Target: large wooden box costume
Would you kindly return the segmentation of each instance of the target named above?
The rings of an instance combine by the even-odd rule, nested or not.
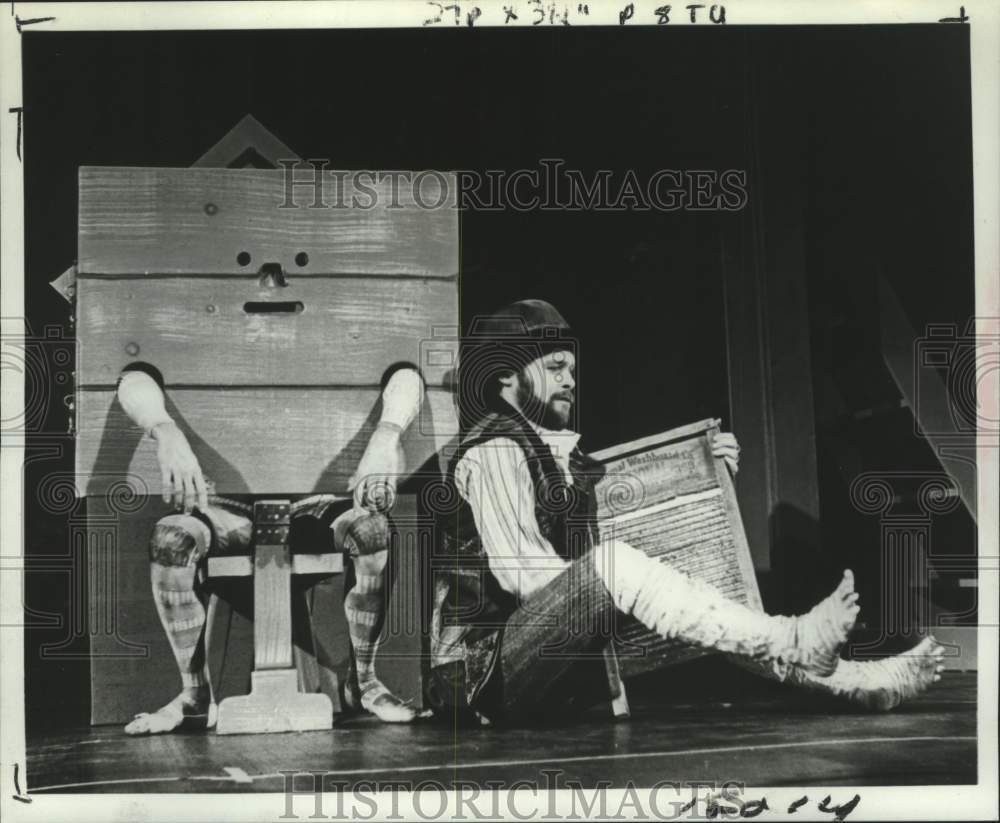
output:
[[[408,473],[437,472],[436,455],[456,432],[451,376],[457,354],[452,347],[458,322],[458,223],[453,179],[444,175],[431,176],[421,190],[423,204],[437,203],[436,182],[450,185],[439,208],[423,208],[401,187],[366,180],[365,191],[352,187],[350,174],[325,175],[327,208],[314,208],[313,190],[289,190],[285,171],[247,169],[81,168],[79,182],[79,236],[76,319],[79,344],[76,402],[78,494],[87,498],[87,536],[92,634],[93,723],[120,722],[169,700],[177,691],[177,673],[150,595],[147,544],[154,522],[165,513],[155,443],[130,421],[116,400],[116,382],[123,368],[143,363],[161,374],[169,413],[183,430],[217,496],[292,497],[320,493],[344,493],[379,416],[381,382],[394,363],[419,365],[427,386],[422,413],[402,438]],[[401,545],[397,590],[387,624],[394,634],[379,657],[382,679],[401,696],[419,698],[419,563],[420,528],[413,500],[403,494],[393,512]],[[209,645],[217,696],[245,693],[252,651],[246,619],[230,613],[214,619]],[[314,648],[307,650],[325,668],[337,667],[348,653],[345,629],[337,625],[342,583],[313,589]]]

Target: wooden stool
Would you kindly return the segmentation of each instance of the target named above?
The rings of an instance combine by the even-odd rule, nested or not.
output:
[[[251,676],[250,695],[230,697],[219,703],[217,734],[260,733],[332,729],[333,707],[330,698],[322,693],[309,694],[298,691],[298,673],[293,665],[291,581],[292,574],[311,574],[332,575],[343,571],[343,556],[339,553],[291,555],[289,544],[291,506],[289,500],[271,500],[256,501],[254,508],[251,556],[208,558],[208,577],[253,576],[254,598],[254,670]]]

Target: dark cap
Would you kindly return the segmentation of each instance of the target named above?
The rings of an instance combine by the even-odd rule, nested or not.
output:
[[[568,323],[551,304],[543,300],[529,299],[511,303],[489,316],[475,318],[471,323],[468,336],[463,341],[459,372],[460,419],[470,425],[491,411],[504,407],[499,402],[499,384],[496,379],[499,373],[520,371],[536,358],[557,351],[576,351],[576,345]]]
[[[528,299],[514,302],[502,308],[489,317],[474,320],[470,329],[470,337],[474,339],[486,337],[491,338],[526,337],[541,338],[558,338],[571,332],[569,325],[556,308],[544,300]]]

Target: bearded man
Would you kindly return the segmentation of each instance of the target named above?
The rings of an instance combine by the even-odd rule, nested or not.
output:
[[[506,307],[478,327],[463,360],[462,405],[473,418],[448,466],[444,498],[456,505],[438,515],[440,554],[436,561],[427,700],[440,718],[484,723],[529,722],[575,710],[610,697],[601,652],[613,637],[616,620],[628,615],[663,637],[727,655],[760,674],[852,700],[865,708],[886,710],[924,690],[940,676],[943,649],[929,636],[906,655],[865,664],[839,659],[859,609],[851,571],[846,571],[833,593],[802,617],[772,616],[727,599],[716,589],[670,568],[620,540],[599,537],[595,486],[604,468],[578,448],[579,434],[567,429],[575,400],[576,363],[567,322],[553,306],[541,300],[523,300]],[[716,435],[712,452],[736,472],[740,449],[733,434]]]

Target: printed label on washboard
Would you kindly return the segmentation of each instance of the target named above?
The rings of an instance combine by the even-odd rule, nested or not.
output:
[[[719,589],[726,596],[756,609],[763,608],[730,474],[722,461],[711,455],[711,435],[718,430],[719,421],[711,419],[595,453],[594,457],[604,462],[608,473],[597,488],[601,537],[623,540],[654,558]],[[674,641],[664,640],[631,618],[623,621],[615,646],[624,678],[702,655],[702,651]]]

